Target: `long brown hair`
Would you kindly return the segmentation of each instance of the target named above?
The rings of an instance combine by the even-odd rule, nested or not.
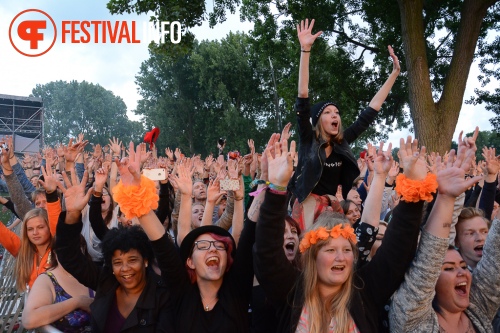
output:
[[[348,309],[351,301],[353,288],[354,264],[347,280],[337,294],[331,295],[325,300],[320,295],[318,284],[318,273],[316,263],[317,255],[320,249],[328,243],[330,239],[325,240],[319,240],[316,244],[312,244],[311,247],[302,254],[302,260],[303,266],[305,306],[308,312],[310,326],[309,333],[322,333],[328,331],[330,321],[334,317],[336,324],[335,333],[348,333],[350,324],[352,319]],[[345,227],[350,225],[349,221],[341,214],[329,211],[325,211],[318,218],[308,231],[324,227],[328,230],[339,224]],[[357,260],[358,252],[356,245],[349,240],[354,256],[354,263]]]
[[[23,221],[21,237],[21,245],[17,256],[15,265],[16,287],[19,291],[26,291],[26,285],[29,281],[33,270],[33,263],[35,254],[37,250],[35,245],[29,240],[27,230],[27,222],[31,219],[37,217],[42,218],[45,222],[50,235],[48,249],[52,249],[52,241],[53,237],[50,233],[50,229],[47,212],[45,209],[40,208],[36,208],[27,212],[24,217]]]
[[[108,195],[110,199],[110,201],[108,209],[104,218],[105,225],[108,226],[112,219],[114,211],[115,205],[115,203],[111,194],[111,193],[107,187],[104,187],[104,188],[108,193]]]

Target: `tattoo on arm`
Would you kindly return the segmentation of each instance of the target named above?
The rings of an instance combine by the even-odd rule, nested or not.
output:
[[[250,220],[255,222],[259,215],[261,205],[263,201],[262,199],[258,198],[256,198],[252,204],[249,210],[248,216]]]
[[[443,223],[443,228],[451,228],[451,223]]]

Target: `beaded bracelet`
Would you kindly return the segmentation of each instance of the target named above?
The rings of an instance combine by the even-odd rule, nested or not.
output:
[[[260,179],[255,179],[250,183],[250,187],[252,188],[258,185],[263,184],[267,185],[271,184],[267,181]]]
[[[280,186],[270,183],[269,184],[269,189],[280,192],[285,192],[287,191],[287,187],[285,186]]]

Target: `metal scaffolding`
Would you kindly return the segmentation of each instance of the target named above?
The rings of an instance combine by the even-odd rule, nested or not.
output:
[[[0,94],[0,137],[7,135],[13,136],[14,148],[15,153],[35,152],[39,152],[41,147],[43,147],[43,102],[41,98],[29,97],[24,97]]]

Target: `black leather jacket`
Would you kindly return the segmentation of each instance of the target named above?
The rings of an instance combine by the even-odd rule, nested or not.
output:
[[[317,139],[310,122],[310,109],[309,98],[297,98],[295,106],[299,130],[300,145],[298,150],[299,156],[298,164],[295,172],[289,184],[289,188],[301,203],[308,197],[319,181],[323,171],[323,163],[326,159],[325,148],[326,141],[321,138]],[[356,121],[343,132],[343,139],[341,143],[333,145],[333,153],[340,155],[342,159],[342,165],[339,185],[342,185],[342,194],[345,199],[352,186],[353,182],[360,172],[355,158],[350,148],[349,144],[356,140],[372,123],[379,112],[368,106],[358,117]]]

